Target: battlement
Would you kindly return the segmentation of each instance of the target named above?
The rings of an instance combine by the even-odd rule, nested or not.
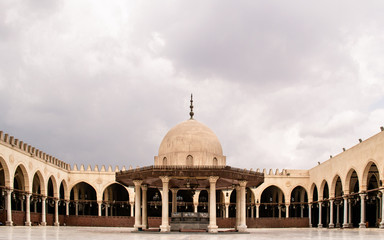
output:
[[[62,161],[57,158],[50,155],[16,138],[15,137],[3,132],[4,131],[0,131],[0,143],[2,143],[12,148],[16,148],[21,151],[33,157],[39,158],[40,160],[45,161],[45,162],[66,170],[70,170],[70,165]]]
[[[69,170],[72,172],[79,172],[83,173],[92,172],[99,172],[97,173],[105,172],[114,173],[127,170],[125,166],[123,166],[120,170],[118,165],[113,170],[113,168],[110,164],[107,169],[105,165],[102,165],[100,169],[98,165],[93,166],[95,167],[93,169],[91,165],[88,165],[85,169],[85,167],[82,163],[79,168],[77,164],[74,164],[72,169],[69,165]],[[129,169],[132,169],[132,166],[130,166]]]

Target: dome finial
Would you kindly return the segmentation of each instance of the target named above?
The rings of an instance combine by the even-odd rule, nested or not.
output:
[[[191,103],[190,108],[191,112],[190,110],[190,119],[193,119],[194,114],[193,109],[193,96],[191,93],[191,98],[190,103]]]

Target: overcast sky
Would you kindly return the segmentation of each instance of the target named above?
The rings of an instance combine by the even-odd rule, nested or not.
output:
[[[36,0],[32,1],[2,0],[0,4],[0,129],[70,164],[134,166],[152,165],[162,139],[170,128],[189,117],[189,95],[194,94],[195,118],[210,127],[220,139],[228,165],[245,168],[309,169],[341,152],[343,147],[349,148],[357,144],[359,138],[365,139],[379,132],[384,120],[384,0],[363,1],[347,0],[336,1],[276,0],[225,1],[221,0],[157,1]]]

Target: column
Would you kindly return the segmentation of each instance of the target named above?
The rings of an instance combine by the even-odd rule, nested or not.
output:
[[[229,203],[225,203],[225,218],[229,218]]]
[[[25,226],[31,226],[30,215],[30,199],[31,195],[32,194],[28,193],[25,195],[26,201],[26,217]]]
[[[259,218],[259,210],[260,204],[256,204],[256,218]]]
[[[286,218],[289,218],[289,208],[290,204],[287,204],[285,205],[286,209]]]
[[[140,180],[134,180],[133,182],[135,186],[135,222],[134,227],[135,231],[138,231],[139,228],[141,228],[141,193],[140,191],[142,182],[144,181]]]
[[[344,215],[343,228],[347,228],[349,227],[348,220],[348,198],[347,196],[343,196],[344,202]]]
[[[8,189],[4,191],[6,191],[6,204],[7,218],[6,225],[9,226],[13,226],[12,215],[11,202],[11,198],[12,190]]]
[[[312,225],[312,204],[310,203],[308,203],[308,210],[309,222],[309,226],[311,229]]]
[[[75,202],[75,215],[78,216],[79,204],[77,200]]]
[[[148,187],[147,185],[143,185],[141,186],[142,192],[142,226],[145,230],[146,229],[148,228],[147,215],[147,191]]]
[[[278,217],[281,218],[281,207],[282,206],[278,205]]]
[[[235,228],[238,229],[238,227],[240,224],[240,203],[241,199],[240,186],[236,186],[236,219]]]
[[[351,227],[353,227],[352,218],[352,201],[350,198],[348,201],[348,221],[349,227],[353,228]]]
[[[251,206],[251,218],[254,218],[254,206]]]
[[[97,201],[98,207],[98,216],[100,217],[102,214],[102,201]]]
[[[304,205],[301,204],[300,207],[300,212],[301,210],[300,217],[303,218],[304,216]]]
[[[337,203],[336,206],[336,228],[339,228],[340,226],[340,215],[339,217],[340,213],[340,203]]]
[[[162,223],[160,226],[161,233],[162,232],[168,232],[170,231],[169,218],[169,201],[168,197],[169,189],[169,182],[170,178],[167,176],[160,176],[160,178],[162,181],[163,185],[162,204]]]
[[[210,176],[212,177],[209,177],[210,186],[209,193],[209,219],[208,232],[211,233],[217,233],[218,231],[218,227],[216,223],[216,183],[219,177],[215,176]]]
[[[238,227],[238,231],[241,232],[245,232],[247,228],[246,221],[246,189],[247,181],[239,181],[240,189],[240,223]]]
[[[69,214],[69,205],[70,201],[69,200],[65,200],[66,212],[66,216],[70,215]]]
[[[318,204],[319,208],[319,219],[318,228],[322,228],[323,227],[322,220],[322,203],[320,200]]]
[[[334,200],[332,199],[329,200],[330,208],[329,210],[330,214],[329,228],[334,228],[333,217],[334,219],[333,214],[333,206]]]
[[[41,224],[42,226],[46,226],[46,198],[44,195],[41,199],[42,209],[42,220]]]
[[[22,198],[20,199],[21,205],[21,211],[24,211],[24,199]]]
[[[177,195],[178,189],[171,188],[173,189],[171,189],[172,195],[172,213],[176,213],[177,211]]]
[[[134,217],[134,202],[130,202],[129,205],[130,203],[130,216],[133,217]]]
[[[55,206],[54,221],[54,226],[57,226],[61,225],[59,223],[59,210],[58,205],[59,201],[60,200],[56,199],[54,201]]]
[[[197,213],[198,211],[199,198],[200,190],[196,190],[193,196],[193,202],[194,208],[194,212]]]
[[[381,217],[380,228],[383,229],[384,227],[384,189],[382,189],[379,191],[383,194],[381,195],[382,197],[382,204]]]
[[[360,193],[361,207],[361,220],[359,226],[361,228],[366,228],[366,223],[365,225],[366,219],[366,213],[365,206],[366,208],[365,203],[365,199],[366,195],[367,194],[363,193],[361,195]]]

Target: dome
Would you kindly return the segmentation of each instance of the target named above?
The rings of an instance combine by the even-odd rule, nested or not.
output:
[[[222,147],[217,137],[212,130],[205,125],[194,119],[191,119],[180,123],[170,130],[163,139],[160,145],[158,155],[155,159],[155,165],[193,165],[197,166],[216,165],[225,165],[225,157],[223,154]]]

